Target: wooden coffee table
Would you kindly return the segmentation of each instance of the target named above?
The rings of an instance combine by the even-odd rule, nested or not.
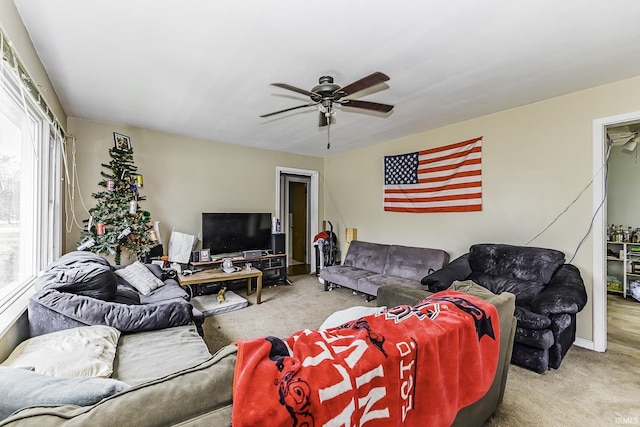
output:
[[[256,290],[257,294],[256,299],[257,304],[261,303],[262,280],[263,272],[255,268],[248,269],[244,268],[239,271],[227,273],[220,269],[210,269],[197,272],[190,275],[178,274],[178,280],[181,286],[188,287],[195,285],[207,283],[214,283],[238,279],[247,279],[247,296],[252,293],[251,279],[256,278]]]

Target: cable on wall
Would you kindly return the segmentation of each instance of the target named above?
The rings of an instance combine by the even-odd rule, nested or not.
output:
[[[604,205],[607,195],[608,187],[607,183],[608,177],[608,160],[611,150],[612,146],[610,140],[607,141],[609,142],[605,158],[604,163],[600,169],[601,171],[604,167],[604,192],[603,197],[598,206],[592,217],[587,231],[582,239],[577,246],[575,251],[568,263],[572,263],[578,251],[592,230],[595,219],[601,209]]]
[[[528,241],[524,246],[527,246],[545,232],[563,215],[575,204],[588,188],[590,188],[596,176],[603,170],[605,174],[605,188],[602,200],[600,202],[597,209],[592,217],[587,231],[578,244],[571,259],[567,263],[571,263],[577,254],[577,253],[586,239],[591,232],[596,217],[600,210],[603,206],[607,196],[608,163],[608,159],[611,152],[612,142],[607,136],[608,147],[603,164],[593,176],[587,185],[582,189],[574,200],[570,202],[568,206],[563,210],[540,232]]]
[[[63,162],[63,166],[65,173],[66,190],[65,192],[66,196],[64,205],[66,221],[65,228],[68,233],[72,231],[74,223],[80,230],[84,229],[84,226],[79,223],[76,217],[75,210],[75,201],[76,187],[79,198],[81,204],[86,213],[90,215],[89,211],[85,204],[81,193],[77,169],[76,158],[76,137],[72,135],[68,135],[66,139],[71,139],[71,174],[69,171],[68,157],[66,148],[67,144],[66,140],[61,144]],[[68,210],[67,202],[68,200],[70,211]]]

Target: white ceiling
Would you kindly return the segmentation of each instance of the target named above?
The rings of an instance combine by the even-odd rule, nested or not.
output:
[[[640,1],[634,0],[423,0],[330,0],[318,1],[282,0],[14,0],[68,117],[129,125],[217,141],[319,156],[331,155],[602,84],[640,75]],[[331,75],[341,87],[376,71],[390,75],[390,81],[354,98],[396,105],[389,115],[364,114],[340,110],[331,129],[331,150],[326,151],[327,128],[318,128],[318,111],[311,107],[263,119],[259,115],[307,103],[309,98],[269,85],[277,81],[310,90],[322,75]]]

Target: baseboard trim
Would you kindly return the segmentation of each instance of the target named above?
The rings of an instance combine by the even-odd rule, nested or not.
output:
[[[577,337],[574,342],[574,345],[591,350],[595,350],[595,344],[592,340],[588,340],[581,338]]]

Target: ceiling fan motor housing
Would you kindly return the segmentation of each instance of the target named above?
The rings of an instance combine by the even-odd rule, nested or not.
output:
[[[319,84],[313,87],[311,91],[320,95],[323,97],[327,97],[332,95],[336,90],[341,89],[339,85],[333,83],[334,81],[331,76],[323,76],[319,78]]]

